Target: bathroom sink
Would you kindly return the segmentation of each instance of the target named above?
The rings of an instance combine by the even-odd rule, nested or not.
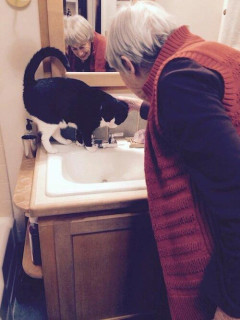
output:
[[[129,148],[128,142],[123,140],[119,142],[116,148],[97,149],[95,152],[90,152],[85,149],[74,144],[68,145],[55,145],[59,153],[53,154],[48,154],[47,161],[46,192],[48,196],[61,196],[102,193],[141,190],[146,188],[144,176],[144,158],[143,149],[137,149]]]

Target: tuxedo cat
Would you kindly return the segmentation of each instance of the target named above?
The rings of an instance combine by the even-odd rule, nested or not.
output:
[[[126,120],[128,113],[128,105],[124,102],[116,99],[110,95],[96,88],[91,87],[79,80],[68,78],[54,77],[35,80],[34,76],[37,69],[42,60],[47,57],[53,56],[59,59],[67,70],[69,70],[69,65],[66,56],[58,49],[51,47],[46,47],[36,52],[26,67],[24,78],[24,85],[23,98],[25,107],[38,127],[38,129],[41,133],[41,141],[46,151],[50,153],[55,153],[56,149],[52,146],[49,140],[51,136],[57,141],[62,144],[66,144],[71,143],[71,140],[66,139],[61,136],[60,129],[69,126],[77,128],[77,140],[79,144],[84,145],[88,150],[93,151],[94,147],[92,146],[91,137],[94,130],[99,127],[106,126],[112,129]]]

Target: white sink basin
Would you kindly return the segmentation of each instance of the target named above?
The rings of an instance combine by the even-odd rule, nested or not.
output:
[[[92,153],[81,147],[72,144],[67,146],[57,145],[58,153],[54,154],[48,154],[47,163],[46,192],[48,196],[62,196],[82,194],[100,193],[126,191],[141,190],[146,188],[144,176],[144,158],[143,149],[134,149],[129,147],[127,141],[120,141],[117,148],[98,149],[96,152]]]

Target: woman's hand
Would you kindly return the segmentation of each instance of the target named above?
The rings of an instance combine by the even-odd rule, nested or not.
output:
[[[219,308],[218,307],[215,313],[214,318],[213,320],[240,320],[240,318],[235,318],[231,317],[226,314]]]
[[[143,100],[139,99],[140,98],[135,98],[120,96],[118,96],[117,99],[123,101],[128,104],[129,110],[130,111],[140,111],[140,110]]]

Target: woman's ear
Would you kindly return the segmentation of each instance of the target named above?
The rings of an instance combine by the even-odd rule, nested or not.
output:
[[[132,62],[125,56],[121,56],[121,60],[123,65],[126,70],[127,71],[133,74],[137,73],[136,72],[135,68]]]

